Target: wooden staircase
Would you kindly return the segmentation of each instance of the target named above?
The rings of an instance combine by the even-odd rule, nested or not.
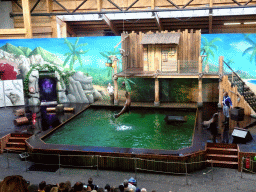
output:
[[[6,150],[10,150],[10,152],[11,152],[18,151],[16,152],[26,151],[26,145],[25,140],[29,138],[32,135],[26,134],[20,134],[12,133],[11,136],[8,141],[5,148]]]
[[[208,160],[212,160],[213,164],[214,167],[233,168],[238,168],[238,152],[237,145],[235,144],[230,144],[212,143],[207,143],[206,148],[206,159]],[[207,163],[207,166],[211,166],[211,163]]]
[[[245,101],[247,102],[254,111],[256,111],[256,96],[254,92],[246,85],[244,81],[236,75],[235,76],[234,74],[232,79],[232,74],[229,74],[228,77],[228,79],[233,86],[237,86],[237,89],[240,95],[244,96]]]

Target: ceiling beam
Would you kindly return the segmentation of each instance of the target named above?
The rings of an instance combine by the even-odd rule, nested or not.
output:
[[[163,25],[158,15],[158,13],[155,13],[155,17],[157,26],[159,30],[159,31],[163,31],[164,29],[163,30]]]
[[[115,26],[114,26],[112,21],[108,19],[108,17],[104,14],[103,13],[102,18],[109,27],[114,34],[118,36],[120,35],[119,31],[117,30]]]

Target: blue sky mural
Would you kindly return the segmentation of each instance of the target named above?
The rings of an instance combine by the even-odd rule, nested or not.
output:
[[[203,43],[205,38],[209,42],[214,39],[218,39],[213,43],[214,47],[211,48],[212,54],[208,53],[209,57],[207,62],[213,64],[218,65],[218,60],[219,56],[224,56],[224,59],[226,62],[231,61],[230,66],[235,70],[241,70],[246,72],[256,77],[256,34],[202,34],[202,43],[201,48],[203,47]],[[82,46],[80,51],[85,50],[90,50],[81,56],[82,61],[84,67],[95,68],[106,68],[105,65],[106,59],[99,53],[101,52],[112,51],[117,44],[121,41],[121,36],[103,36],[97,37],[80,37],[77,45],[87,43],[87,46]],[[70,52],[68,47],[63,38],[45,38],[43,39],[16,39],[0,40],[0,47],[4,46],[7,43],[17,46],[27,47],[33,50],[37,47],[41,47],[49,52],[54,54],[64,62],[66,58],[65,53]],[[73,38],[67,38],[71,43],[75,44],[77,38],[75,37]],[[78,60],[74,65],[75,70],[79,69],[80,65]],[[249,48],[250,48],[246,54],[242,54]],[[117,47],[120,48],[121,44]],[[217,49],[213,48],[216,47]]]
[[[116,45],[121,41],[121,36],[105,36],[103,37],[80,37],[78,44],[86,43],[89,44],[80,48],[83,50],[89,50],[87,54],[81,55],[82,60],[84,65],[89,67],[100,68],[105,68],[105,64],[106,60],[99,52],[109,51],[113,50]],[[46,50],[54,54],[63,61],[65,61],[66,56],[64,56],[65,53],[70,52],[68,46],[64,43],[64,39],[60,38],[44,38],[40,39],[16,39],[4,40],[0,40],[0,47],[4,46],[7,43],[11,44],[15,46],[20,46],[27,47],[33,50],[37,47],[41,47]],[[73,37],[74,38],[67,38],[70,42],[74,44],[77,38]],[[79,62],[75,62],[74,69],[80,66]],[[121,48],[120,44],[118,48]]]
[[[237,70],[241,70],[246,72],[252,75],[256,75],[256,64],[255,59],[256,55],[256,34],[203,34],[201,43],[203,43],[203,37],[205,37],[208,41],[209,42],[215,38],[219,38],[219,42],[218,40],[213,43],[217,46],[217,51],[213,48],[212,50],[215,56],[210,55],[208,62],[214,64],[218,64],[218,60],[219,56],[224,56],[224,61],[228,62],[228,61],[232,60],[233,61],[230,65],[235,71]],[[245,54],[243,55],[244,51],[251,47],[254,47],[254,49],[252,48]],[[251,61],[251,58],[252,54],[254,54],[254,55]],[[202,49],[203,45],[201,45]]]

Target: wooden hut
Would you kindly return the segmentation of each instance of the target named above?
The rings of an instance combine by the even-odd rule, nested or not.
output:
[[[122,62],[123,72],[115,74],[115,82],[119,76],[120,77],[155,78],[155,105],[159,105],[159,78],[199,78],[200,69],[202,72],[202,67],[200,67],[200,54],[201,34],[200,30],[194,31],[183,30],[185,31],[172,32],[164,31],[160,33],[155,33],[149,32],[145,34],[140,32],[139,34],[133,32],[129,34],[124,32],[121,36],[122,38]],[[117,88],[116,86],[115,103],[117,103],[118,97]],[[202,82],[199,82],[199,91],[202,91]],[[202,98],[198,98],[198,102],[202,102]],[[113,83],[117,86],[117,82]],[[198,97],[202,97],[201,93]],[[200,78],[199,81],[203,81]]]

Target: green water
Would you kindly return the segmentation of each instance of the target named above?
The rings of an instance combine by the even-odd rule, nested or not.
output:
[[[195,112],[190,112],[165,110],[155,111],[154,109],[138,110],[131,110],[130,113],[125,113],[116,119],[112,116],[120,111],[119,110],[99,109],[89,109],[87,110],[43,140],[47,143],[87,146],[118,147],[123,148],[135,148],[156,149],[175,150],[190,146],[192,141],[195,119]],[[186,116],[187,122],[183,123],[167,124],[164,120],[166,114],[171,115],[179,115]]]

